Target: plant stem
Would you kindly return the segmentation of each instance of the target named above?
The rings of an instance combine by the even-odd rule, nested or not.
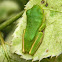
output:
[[[7,50],[5,46],[4,40],[2,36],[2,32],[0,32],[0,40],[5,53],[4,52],[6,59],[7,57],[8,62],[9,62],[10,58],[9,60],[9,56]]]
[[[1,44],[4,44],[4,40],[3,39],[1,31],[0,34],[0,38]]]
[[[0,30],[4,29],[6,27],[15,21],[21,17],[24,11],[21,11],[20,13],[10,19],[6,21],[1,24],[0,25]]]

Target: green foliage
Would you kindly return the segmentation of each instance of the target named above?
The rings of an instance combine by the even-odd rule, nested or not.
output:
[[[0,23],[1,23],[7,19],[8,19],[8,17],[12,15],[16,12],[19,11],[19,7],[15,2],[11,1],[2,1],[0,4]],[[12,5],[12,6],[11,7],[11,5]],[[14,13],[13,14],[13,12],[14,12]]]
[[[27,3],[26,7],[25,8],[25,13],[24,11],[23,17],[18,20],[5,28],[2,30],[4,36],[0,36],[0,62],[32,62],[31,58],[32,59],[36,62],[37,62],[41,61],[39,62],[62,62],[62,53],[61,55],[62,51],[62,9],[61,4],[62,6],[62,1],[60,0],[61,1],[57,0],[43,0],[45,1],[42,5],[41,1],[42,3],[42,0],[31,0]],[[27,20],[26,16],[26,12],[27,10],[32,8],[34,5],[40,5],[41,7],[44,11],[46,19],[46,27],[44,33],[44,38],[42,42],[42,43],[39,48],[36,52],[34,56],[32,56],[28,54],[23,54],[22,51],[22,37],[23,31],[26,27]],[[0,12],[1,17],[0,20],[1,18],[0,22],[8,18],[9,17],[5,15],[9,14],[10,16],[10,14],[14,9],[14,11],[18,11],[19,13],[19,8],[22,10],[23,9],[24,5],[23,7],[22,5],[26,4],[27,1],[25,0],[26,1],[22,0],[16,0],[14,1],[19,2],[20,7],[16,4],[16,5],[13,6],[15,7],[11,7],[11,4],[10,7],[12,8],[6,7],[8,8],[4,7],[6,8],[4,9],[1,8],[5,6],[3,6],[1,7]],[[21,4],[20,3],[20,2],[24,2]],[[22,8],[22,9],[20,8],[22,6]],[[0,3],[2,2],[1,0]],[[39,60],[39,61],[35,61],[38,60]]]

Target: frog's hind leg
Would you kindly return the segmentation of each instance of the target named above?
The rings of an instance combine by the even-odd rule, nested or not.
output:
[[[22,36],[22,52],[25,53],[24,45],[24,41],[25,29]]]
[[[35,39],[35,40],[29,52],[29,54],[33,55],[36,51],[40,45],[43,37],[43,33],[41,32],[39,32]]]
[[[42,32],[45,28],[46,27],[46,23],[43,23],[39,29],[39,31],[37,35],[31,48],[29,52],[29,54],[33,55],[36,51],[40,45],[42,41],[43,37],[43,32]]]

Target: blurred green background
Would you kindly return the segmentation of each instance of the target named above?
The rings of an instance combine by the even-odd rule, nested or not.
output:
[[[0,0],[0,23],[4,22],[6,20],[13,15],[14,15],[23,10],[25,6],[24,5],[29,1],[27,0]]]
[[[10,19],[14,16],[15,16],[19,13],[23,11],[26,4],[29,0],[0,0],[0,25],[5,22],[5,21]],[[13,23],[2,30],[3,34],[4,32],[4,37],[5,39],[8,34],[8,32],[9,34],[11,30],[15,28],[11,28],[14,27],[15,24],[16,26],[16,22]]]

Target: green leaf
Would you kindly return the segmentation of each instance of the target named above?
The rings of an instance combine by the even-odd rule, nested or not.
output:
[[[46,2],[46,0],[45,1],[45,3],[43,4],[41,4],[41,0],[30,0],[27,4],[25,8],[25,11],[22,18],[20,20],[18,24],[18,26],[14,32],[12,41],[12,45],[11,49],[12,47],[12,52],[17,54],[21,56],[21,58],[23,58],[27,60],[32,59],[34,60],[32,61],[38,60],[42,60],[40,59],[46,58],[50,56],[51,56],[51,57],[60,55],[62,52],[62,8],[60,6],[62,2],[61,0],[60,1],[54,0],[56,1],[52,0],[51,1],[53,2],[51,2],[48,0],[47,0],[48,6],[47,7],[45,6]],[[44,11],[46,19],[46,26],[44,34],[44,37],[42,43],[35,54],[33,55],[35,56],[32,56],[28,54],[23,54],[22,51],[22,37],[23,31],[26,27],[27,18],[26,17],[26,11],[31,8],[34,6],[32,5],[40,5],[41,7]],[[58,5],[59,3],[60,2],[61,2],[60,5]],[[58,7],[56,7],[56,3],[58,6]],[[51,8],[51,4],[52,6],[54,8]]]

